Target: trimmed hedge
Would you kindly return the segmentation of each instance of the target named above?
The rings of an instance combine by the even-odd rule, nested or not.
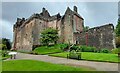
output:
[[[82,52],[95,52],[96,50],[96,48],[95,47],[85,46],[80,46]]]
[[[69,46],[70,45],[64,43],[62,44],[58,44],[61,50],[67,50]]]
[[[94,47],[86,46],[85,45],[77,46],[75,45],[71,47],[70,50],[70,51],[74,50],[78,52],[96,52],[98,50]]]

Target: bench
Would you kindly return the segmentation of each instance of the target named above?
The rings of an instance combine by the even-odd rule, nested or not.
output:
[[[11,60],[12,58],[13,56],[15,60],[17,52],[10,52],[7,54],[11,56]]]

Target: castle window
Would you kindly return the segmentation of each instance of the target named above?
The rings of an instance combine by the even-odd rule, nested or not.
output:
[[[69,17],[70,19],[70,14]]]
[[[39,22],[39,26],[40,25],[43,23]]]
[[[96,29],[93,30],[96,31]]]

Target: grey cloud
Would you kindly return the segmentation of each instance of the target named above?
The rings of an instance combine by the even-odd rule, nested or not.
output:
[[[31,16],[34,13],[40,13],[42,8],[44,7],[49,11],[51,15],[57,14],[58,12],[62,14],[63,15],[65,11],[68,6],[69,6],[72,10],[74,5],[75,5],[78,7],[78,11],[81,16],[85,19],[85,25],[92,26],[90,27],[97,26],[102,25],[102,24],[110,22],[115,24],[113,25],[116,25],[117,17],[118,16],[117,9],[118,11],[117,1],[116,3],[114,2],[104,2],[100,3],[100,2],[98,3],[94,2],[82,3],[84,2],[79,3],[73,2],[75,3],[71,2],[59,2],[61,3],[57,2],[3,2],[2,5],[2,20],[9,22],[10,23],[8,24],[12,26],[9,26],[9,28],[10,29],[6,31],[5,32],[6,33],[8,34],[5,37],[7,36],[11,38],[11,39],[13,38],[11,34],[13,34],[13,32],[11,31],[9,31],[14,29],[11,28],[13,28],[13,24],[15,23],[17,17],[23,17],[27,18]],[[8,25],[4,24],[6,26],[5,29]],[[3,32],[4,33],[4,30]]]
[[[90,15],[92,20],[94,21],[91,21],[95,23],[89,25],[95,26],[99,25],[97,26],[107,23],[114,23],[112,24],[116,25],[117,20],[116,20],[118,16],[118,12],[117,11],[118,9],[117,2],[97,2],[93,3],[86,3],[87,8],[89,12],[89,16]]]

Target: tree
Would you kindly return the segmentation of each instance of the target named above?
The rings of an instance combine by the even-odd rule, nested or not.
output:
[[[40,35],[40,42],[44,44],[45,45],[50,45],[48,44],[52,43],[56,44],[58,37],[58,30],[52,28],[48,28],[44,30],[43,30]]]
[[[117,48],[120,47],[120,14],[119,16],[118,23],[117,23],[115,31],[116,33],[116,46]]]
[[[2,39],[2,44],[5,45],[6,45],[7,50],[10,50],[11,48],[11,43],[9,39],[3,38]]]
[[[84,28],[84,32],[85,31],[89,30],[89,26],[85,26]]]
[[[118,23],[116,27],[116,35],[117,37],[120,36],[120,20],[119,18]]]
[[[120,46],[120,36],[116,37],[116,47],[119,48]]]
[[[2,44],[0,44],[0,49],[5,50],[7,49],[6,45]]]

